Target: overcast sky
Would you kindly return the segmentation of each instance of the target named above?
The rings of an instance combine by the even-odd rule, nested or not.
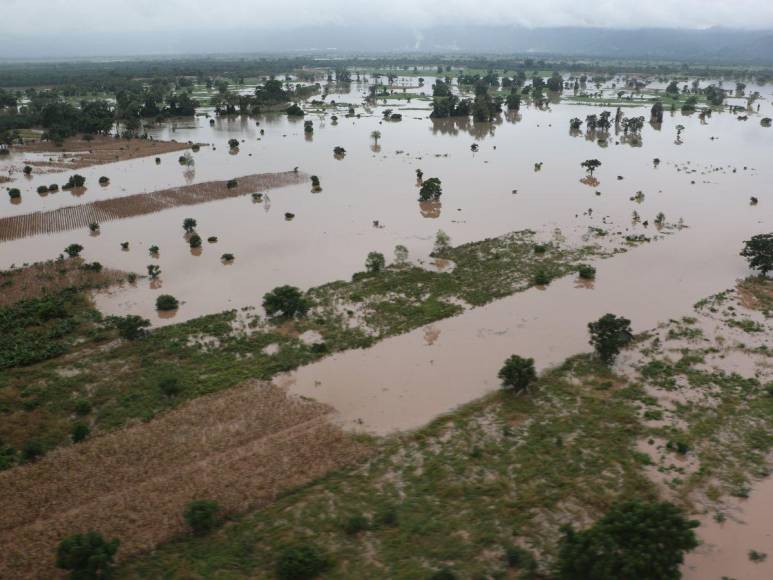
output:
[[[233,29],[287,29],[318,24],[374,25],[379,23],[419,30],[435,24],[506,24],[531,26],[670,27],[704,28],[715,26],[747,28],[773,28],[773,0],[392,0],[385,2],[370,0],[292,0],[284,2],[267,0],[0,0],[0,54],[4,36],[44,38],[43,33],[69,34],[72,42],[92,31],[107,32],[207,30],[217,32]]]

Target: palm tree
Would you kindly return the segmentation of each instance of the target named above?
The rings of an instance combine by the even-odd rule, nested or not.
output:
[[[374,140],[376,145],[378,145],[378,142],[381,137],[381,132],[377,130],[373,130],[370,135],[373,140]]]

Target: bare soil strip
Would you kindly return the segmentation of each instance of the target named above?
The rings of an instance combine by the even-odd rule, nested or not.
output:
[[[369,450],[327,420],[332,408],[309,400],[288,397],[284,391],[270,384],[251,382],[222,394],[202,397],[161,418],[53,452],[39,462],[0,473],[0,573],[0,578],[51,578],[55,573],[54,562],[56,545],[64,536],[93,529],[107,537],[121,539],[121,559],[151,548],[185,531],[182,515],[186,504],[193,499],[213,499],[230,513],[260,506],[275,499],[280,492],[303,484],[365,456]]]
[[[171,207],[193,205],[302,182],[308,177],[300,172],[290,171],[286,172],[255,174],[236,178],[237,184],[228,188],[228,181],[213,181],[170,188],[148,193],[137,194],[46,211],[8,217],[0,219],[0,241],[7,241],[42,234],[48,234],[87,227],[91,223],[102,223],[157,212]]]
[[[75,169],[155,155],[159,155],[191,148],[192,144],[187,142],[165,141],[146,139],[118,139],[107,136],[99,136],[89,141],[78,138],[67,139],[59,146],[49,141],[38,141],[14,147],[15,151],[43,154],[50,154],[50,158],[46,160],[28,160],[26,164],[56,172]]]

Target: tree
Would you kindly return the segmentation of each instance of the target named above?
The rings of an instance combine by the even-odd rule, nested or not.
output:
[[[220,510],[219,506],[215,501],[205,500],[197,500],[188,503],[184,512],[184,518],[186,522],[190,527],[194,535],[201,536],[206,535],[218,525],[219,521],[218,515]]]
[[[77,443],[81,442],[87,438],[90,433],[90,427],[86,423],[78,421],[74,424],[71,430],[71,437],[73,442]]]
[[[420,190],[420,201],[437,201],[442,194],[442,187],[440,179],[436,177],[432,177],[423,181]]]
[[[284,285],[275,288],[271,291],[265,294],[263,300],[263,306],[268,316],[274,317],[279,316],[286,318],[293,318],[297,316],[305,316],[309,309],[310,305],[298,288],[288,285]]]
[[[85,534],[76,534],[62,540],[58,546],[56,564],[58,568],[70,571],[70,577],[74,580],[95,580],[108,578],[112,571],[113,559],[119,547],[119,540],[106,541],[100,534],[94,531],[90,531]]]
[[[234,138],[230,138],[228,142],[229,147],[231,150],[238,149],[239,147],[239,143],[238,139]]]
[[[80,256],[81,251],[85,248],[79,244],[74,243],[67,246],[64,251],[72,258]]]
[[[438,230],[436,236],[434,245],[432,255],[438,255],[443,253],[447,251],[450,247],[450,236],[442,230]]]
[[[698,542],[693,529],[699,525],[697,521],[687,519],[679,508],[668,502],[651,502],[630,501],[615,505],[599,520],[586,530],[576,532],[570,525],[562,529],[564,535],[560,543],[557,564],[557,576],[562,580],[631,580],[635,579],[676,580],[681,577],[680,568],[684,554],[697,546]]]
[[[151,264],[147,266],[148,276],[152,279],[156,279],[160,275],[161,271],[160,267],[155,264]]]
[[[382,136],[380,131],[376,130],[373,130],[370,135],[371,137],[374,141],[377,146],[379,140]]]
[[[367,272],[372,273],[377,273],[383,270],[385,266],[385,258],[383,254],[379,252],[374,252],[369,253],[366,260],[365,266]]]
[[[773,270],[773,232],[766,234],[761,234],[753,236],[748,240],[744,242],[744,247],[740,254],[747,259],[751,268],[759,271],[762,276],[766,276],[768,272]]]
[[[315,546],[307,544],[303,544],[286,548],[281,554],[277,563],[277,575],[280,580],[310,580],[317,577],[323,572],[331,567],[332,563],[329,558],[319,551]]]
[[[115,328],[118,332],[119,336],[128,340],[135,340],[141,338],[145,333],[144,329],[150,327],[150,321],[137,315],[127,315],[125,316],[111,316],[106,319],[107,324]]]
[[[629,320],[623,317],[619,317],[608,313],[595,322],[588,323],[588,326],[591,337],[590,342],[594,347],[598,355],[604,364],[610,365],[621,349],[632,342],[633,336]]]
[[[197,225],[197,221],[193,218],[185,218],[183,222],[183,229],[184,229],[186,233],[192,233],[195,229]]]
[[[589,159],[581,163],[581,166],[585,168],[588,174],[592,176],[595,170],[603,164],[597,159]]]
[[[517,393],[528,389],[531,384],[535,381],[537,377],[534,365],[534,359],[530,358],[523,358],[517,355],[511,355],[505,362],[498,374],[498,378],[502,381],[503,386],[512,388]]]
[[[202,241],[201,237],[197,234],[194,234],[190,237],[189,242],[189,246],[192,248],[197,248],[201,247],[202,243]]]
[[[159,311],[169,311],[176,310],[179,306],[179,302],[174,296],[165,294],[158,296],[156,303],[156,309]]]

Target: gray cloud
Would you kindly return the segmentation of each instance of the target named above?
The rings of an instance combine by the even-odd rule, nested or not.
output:
[[[299,0],[288,2],[261,0],[228,0],[221,2],[206,0],[0,0],[0,33],[18,37],[40,37],[42,33],[68,35],[72,42],[78,42],[78,37],[92,32],[117,33],[148,31],[163,32],[285,29],[322,25],[373,26],[378,24],[419,30],[436,25],[500,25],[505,24],[532,27],[556,26],[705,28],[716,26],[744,28],[773,28],[773,2],[769,0],[436,0],[394,0],[378,3],[371,0]]]

